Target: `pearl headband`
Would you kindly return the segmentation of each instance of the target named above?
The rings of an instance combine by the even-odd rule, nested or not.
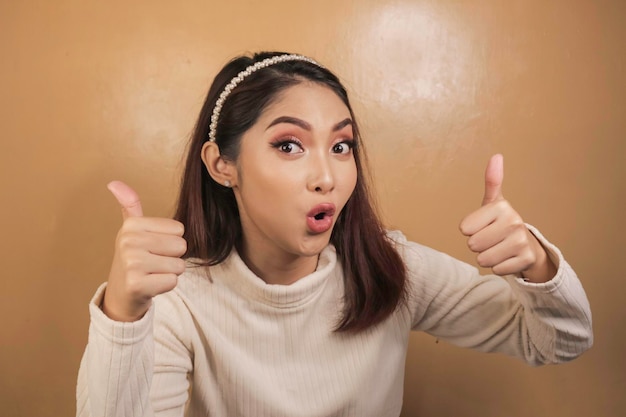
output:
[[[305,61],[313,64],[317,66],[322,67],[321,65],[312,59],[302,55],[294,54],[288,54],[284,55],[280,55],[265,59],[249,66],[244,70],[238,73],[226,86],[217,100],[211,116],[211,122],[209,128],[209,142],[215,142],[216,138],[216,129],[221,110],[226,99],[232,91],[235,88],[248,76],[260,69],[279,63],[290,61]]]

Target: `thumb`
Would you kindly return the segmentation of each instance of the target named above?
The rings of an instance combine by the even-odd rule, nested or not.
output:
[[[485,190],[482,205],[485,205],[498,200],[503,199],[501,188],[502,188],[503,176],[503,156],[500,154],[496,154],[491,157],[488,163],[485,173]]]
[[[107,187],[117,200],[122,209],[122,214],[124,219],[131,217],[142,217],[143,215],[141,203],[138,194],[130,187],[126,184],[120,181],[112,181],[107,186]]]

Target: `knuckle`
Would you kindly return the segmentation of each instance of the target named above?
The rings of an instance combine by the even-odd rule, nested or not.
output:
[[[479,266],[483,267],[483,268],[492,266],[489,261],[487,257],[483,254],[479,254],[476,258],[476,260]]]
[[[183,223],[179,221],[176,221],[177,229],[177,234],[180,236],[184,235],[185,229],[185,227]]]
[[[177,252],[181,257],[187,250],[187,242],[185,239],[181,238],[179,238],[177,242],[178,248],[177,247]]]
[[[167,229],[169,230],[171,234],[178,236],[182,236],[184,234],[185,228],[183,224],[179,221],[172,219],[167,219],[167,223],[163,223],[163,226],[167,225]]]
[[[507,200],[505,199],[500,199],[493,202],[493,204],[497,207],[501,209],[506,208],[510,206]]]
[[[129,271],[139,271],[143,269],[142,266],[143,264],[141,259],[135,256],[128,256],[123,259],[124,270]]]
[[[472,221],[466,218],[459,225],[459,229],[462,234],[466,236],[471,236],[473,233],[474,226]]]
[[[508,201],[508,200],[503,199],[501,200],[495,201],[493,204],[500,213],[504,213],[508,212],[512,210],[512,207]]]
[[[516,248],[520,249],[528,245],[528,237],[525,231],[523,224],[521,226],[517,224],[512,224],[509,226],[508,239],[510,243]]]
[[[127,250],[135,248],[139,245],[139,238],[136,233],[128,232],[126,233],[122,233],[118,235],[117,242],[118,247],[123,250]]]
[[[146,296],[142,280],[138,277],[134,277],[133,279],[128,279],[126,287],[127,292],[132,299],[137,300],[143,300]]]
[[[511,227],[513,227],[517,230],[521,230],[526,229],[526,227],[523,220],[519,214],[511,207],[510,209],[509,216],[509,221],[511,225]]]
[[[527,230],[526,226],[523,221],[519,215],[516,215],[512,220],[512,222],[511,222],[513,226],[518,232],[523,233],[526,237],[527,235]]]
[[[530,267],[536,263],[536,257],[534,253],[530,250],[526,250],[521,257],[522,262],[524,263],[524,267],[525,269],[529,267]]]
[[[523,250],[527,245],[527,240],[523,233],[513,233],[511,239],[513,247],[517,249],[519,251]]]
[[[164,274],[162,278],[162,284],[159,293],[165,293],[175,288],[178,282],[178,275],[176,274]]]
[[[177,275],[179,275],[185,272],[186,266],[185,260],[184,260],[180,258],[176,258],[174,264],[174,273]]]
[[[125,231],[128,231],[135,230],[140,227],[140,223],[144,219],[140,217],[128,217],[123,221],[121,229]]]
[[[510,272],[508,269],[500,265],[496,265],[492,267],[493,274],[500,275],[500,276],[509,274]]]

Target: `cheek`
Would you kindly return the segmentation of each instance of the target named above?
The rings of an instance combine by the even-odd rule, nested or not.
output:
[[[354,162],[346,167],[344,174],[345,182],[345,186],[350,196],[355,188],[357,180],[357,170],[356,163]]]
[[[249,207],[253,210],[272,210],[279,206],[283,206],[293,200],[293,196],[302,188],[302,172],[284,164],[269,164],[265,163],[261,164],[248,164],[239,177],[241,179],[240,186],[240,191],[242,196],[245,200],[246,205],[255,207]]]
[[[256,189],[261,190],[265,193],[277,196],[284,195],[293,195],[293,193],[302,189],[305,179],[304,170],[296,169],[292,166],[281,164],[270,165],[264,166],[263,169],[258,171],[253,181]]]

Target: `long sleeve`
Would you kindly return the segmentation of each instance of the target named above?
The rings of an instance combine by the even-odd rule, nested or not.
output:
[[[187,375],[191,370],[190,355],[177,334],[177,329],[172,324],[176,320],[169,320],[169,324],[163,325],[161,318],[170,310],[166,301],[157,307],[155,302],[143,318],[135,322],[127,323],[116,322],[108,318],[98,307],[105,291],[104,283],[96,293],[89,306],[91,320],[90,325],[88,343],[80,365],[77,386],[77,416],[82,417],[110,416],[143,417],[179,417],[183,415],[189,385]],[[160,325],[161,330],[155,344],[153,326]],[[164,314],[154,314],[157,308]],[[155,357],[159,358],[155,364]]]
[[[532,365],[566,362],[580,355],[592,345],[593,338],[590,307],[581,284],[575,273],[557,248],[546,240],[534,227],[528,226],[554,259],[558,267],[557,275],[548,282],[540,284],[529,283],[513,276],[500,277],[493,275],[481,276],[476,268],[437,251],[405,240],[398,246],[407,262],[411,279],[410,309],[412,313],[412,329],[423,331],[456,345],[487,352],[498,352],[517,357]]]
[[[80,368],[77,390],[77,416],[82,417],[109,416],[151,417],[242,416],[398,416],[401,410],[403,375],[410,328],[422,330],[456,344],[485,351],[497,351],[522,358],[532,364],[559,362],[573,358],[590,346],[592,339],[589,306],[579,281],[558,251],[543,240],[558,261],[558,275],[546,284],[530,284],[512,277],[480,276],[476,269],[437,251],[409,242],[400,234],[391,236],[408,268],[410,291],[407,309],[402,308],[381,324],[358,334],[337,333],[333,331],[341,312],[344,291],[342,269],[332,245],[322,252],[315,272],[288,286],[266,284],[250,270],[235,251],[224,262],[209,268],[190,268],[181,276],[174,290],[156,297],[146,316],[134,323],[118,323],[107,318],[98,307],[105,287],[100,288],[90,305],[91,320],[88,345]]]

